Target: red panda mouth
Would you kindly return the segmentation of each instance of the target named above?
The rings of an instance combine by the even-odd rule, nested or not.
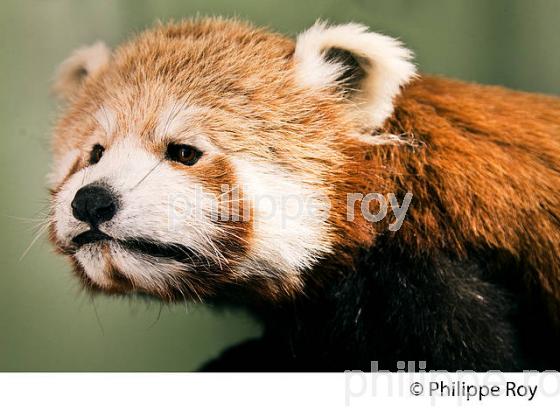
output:
[[[132,238],[134,239],[120,240],[116,241],[122,246],[130,251],[154,257],[172,259],[179,262],[184,263],[196,264],[201,262],[199,256],[191,248],[175,243],[167,244],[151,241],[140,238]]]
[[[108,235],[101,231],[97,229],[91,229],[81,233],[73,238],[72,241],[74,243],[79,247],[88,244],[104,240],[111,240],[112,238]]]
[[[174,243],[167,244],[142,238],[116,239],[97,229],[91,229],[81,233],[71,240],[77,245],[78,249],[85,245],[103,241],[111,241],[117,243],[126,249],[132,252],[159,258],[165,258],[174,260],[178,262],[195,264],[201,262],[200,257],[190,248],[186,246]]]

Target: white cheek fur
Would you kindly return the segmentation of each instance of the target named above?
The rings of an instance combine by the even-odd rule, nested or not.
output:
[[[133,254],[116,244],[110,244],[110,257],[116,269],[128,278],[129,278],[135,287],[142,290],[156,290],[160,294],[165,294],[168,290],[170,286],[175,289],[182,289],[185,282],[181,274],[185,268],[183,264],[170,260],[145,256],[138,254]]]
[[[90,279],[101,287],[106,287],[110,286],[107,275],[108,266],[99,244],[90,244],[79,249],[74,255]]]
[[[299,181],[296,176],[290,175],[278,168],[267,163],[260,164],[246,159],[235,159],[234,164],[244,193],[253,206],[253,234],[250,251],[245,260],[248,269],[253,264],[259,265],[270,265],[280,272],[295,273],[311,266],[319,258],[330,251],[329,229],[327,221],[329,206],[325,193],[310,185]]]
[[[110,277],[110,269],[115,269],[130,280],[132,286],[138,290],[156,291],[160,294],[166,294],[170,287],[180,291],[184,288],[192,289],[183,274],[185,268],[184,264],[169,260],[145,256],[131,252],[114,243],[110,243],[106,249],[107,255],[104,255],[100,245],[96,244],[85,245],[76,252],[75,257],[90,279],[99,286],[110,288],[112,284]],[[107,264],[107,260],[111,260],[111,265]]]

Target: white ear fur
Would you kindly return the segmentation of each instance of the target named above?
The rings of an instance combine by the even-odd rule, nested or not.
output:
[[[316,24],[298,36],[294,56],[296,64],[296,74],[298,83],[303,86],[317,88],[332,87],[337,85],[337,80],[344,71],[343,63],[326,59],[327,51],[334,48],[346,51],[356,57],[357,61],[364,61],[360,68],[365,71],[365,77],[360,83],[360,88],[352,98],[367,115],[369,126],[380,127],[393,112],[393,98],[400,92],[400,87],[412,79],[416,73],[415,65],[411,62],[413,54],[396,39],[368,31],[367,27],[359,24],[351,23],[343,25],[329,26],[323,22],[317,22]]]
[[[111,53],[108,47],[102,42],[98,42],[92,45],[83,47],[76,50],[64,61],[60,65],[56,73],[53,88],[56,95],[64,99],[70,99],[80,88],[84,79],[88,76],[95,74],[109,63]]]

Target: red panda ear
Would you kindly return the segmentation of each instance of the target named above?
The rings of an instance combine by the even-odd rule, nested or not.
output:
[[[298,36],[294,55],[297,81],[300,85],[315,88],[337,88],[363,111],[368,126],[380,127],[393,111],[393,99],[400,92],[400,87],[412,79],[416,74],[415,65],[411,62],[412,53],[397,40],[380,34],[368,32],[367,27],[352,23],[343,25],[329,26],[323,22],[317,22],[316,24]]]
[[[53,88],[54,93],[59,97],[65,100],[69,100],[78,92],[86,78],[94,75],[109,64],[110,56],[111,53],[108,47],[102,42],[98,42],[90,46],[82,47],[76,50],[64,61],[60,65],[56,73]]]

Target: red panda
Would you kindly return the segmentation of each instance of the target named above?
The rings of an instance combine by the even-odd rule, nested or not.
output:
[[[293,39],[232,19],[200,19],[154,27],[111,52],[102,42],[76,51],[60,66],[54,88],[67,104],[54,130],[51,187],[50,237],[57,250],[69,258],[86,289],[112,294],[150,294],[170,302],[189,300],[245,307],[264,322],[264,336],[232,348],[206,366],[205,370],[369,370],[372,362],[391,370],[402,360],[425,361],[428,369],[457,370],[507,370],[560,368],[560,101],[556,98],[418,74],[409,51],[400,42],[356,24],[330,26],[320,22]]]

